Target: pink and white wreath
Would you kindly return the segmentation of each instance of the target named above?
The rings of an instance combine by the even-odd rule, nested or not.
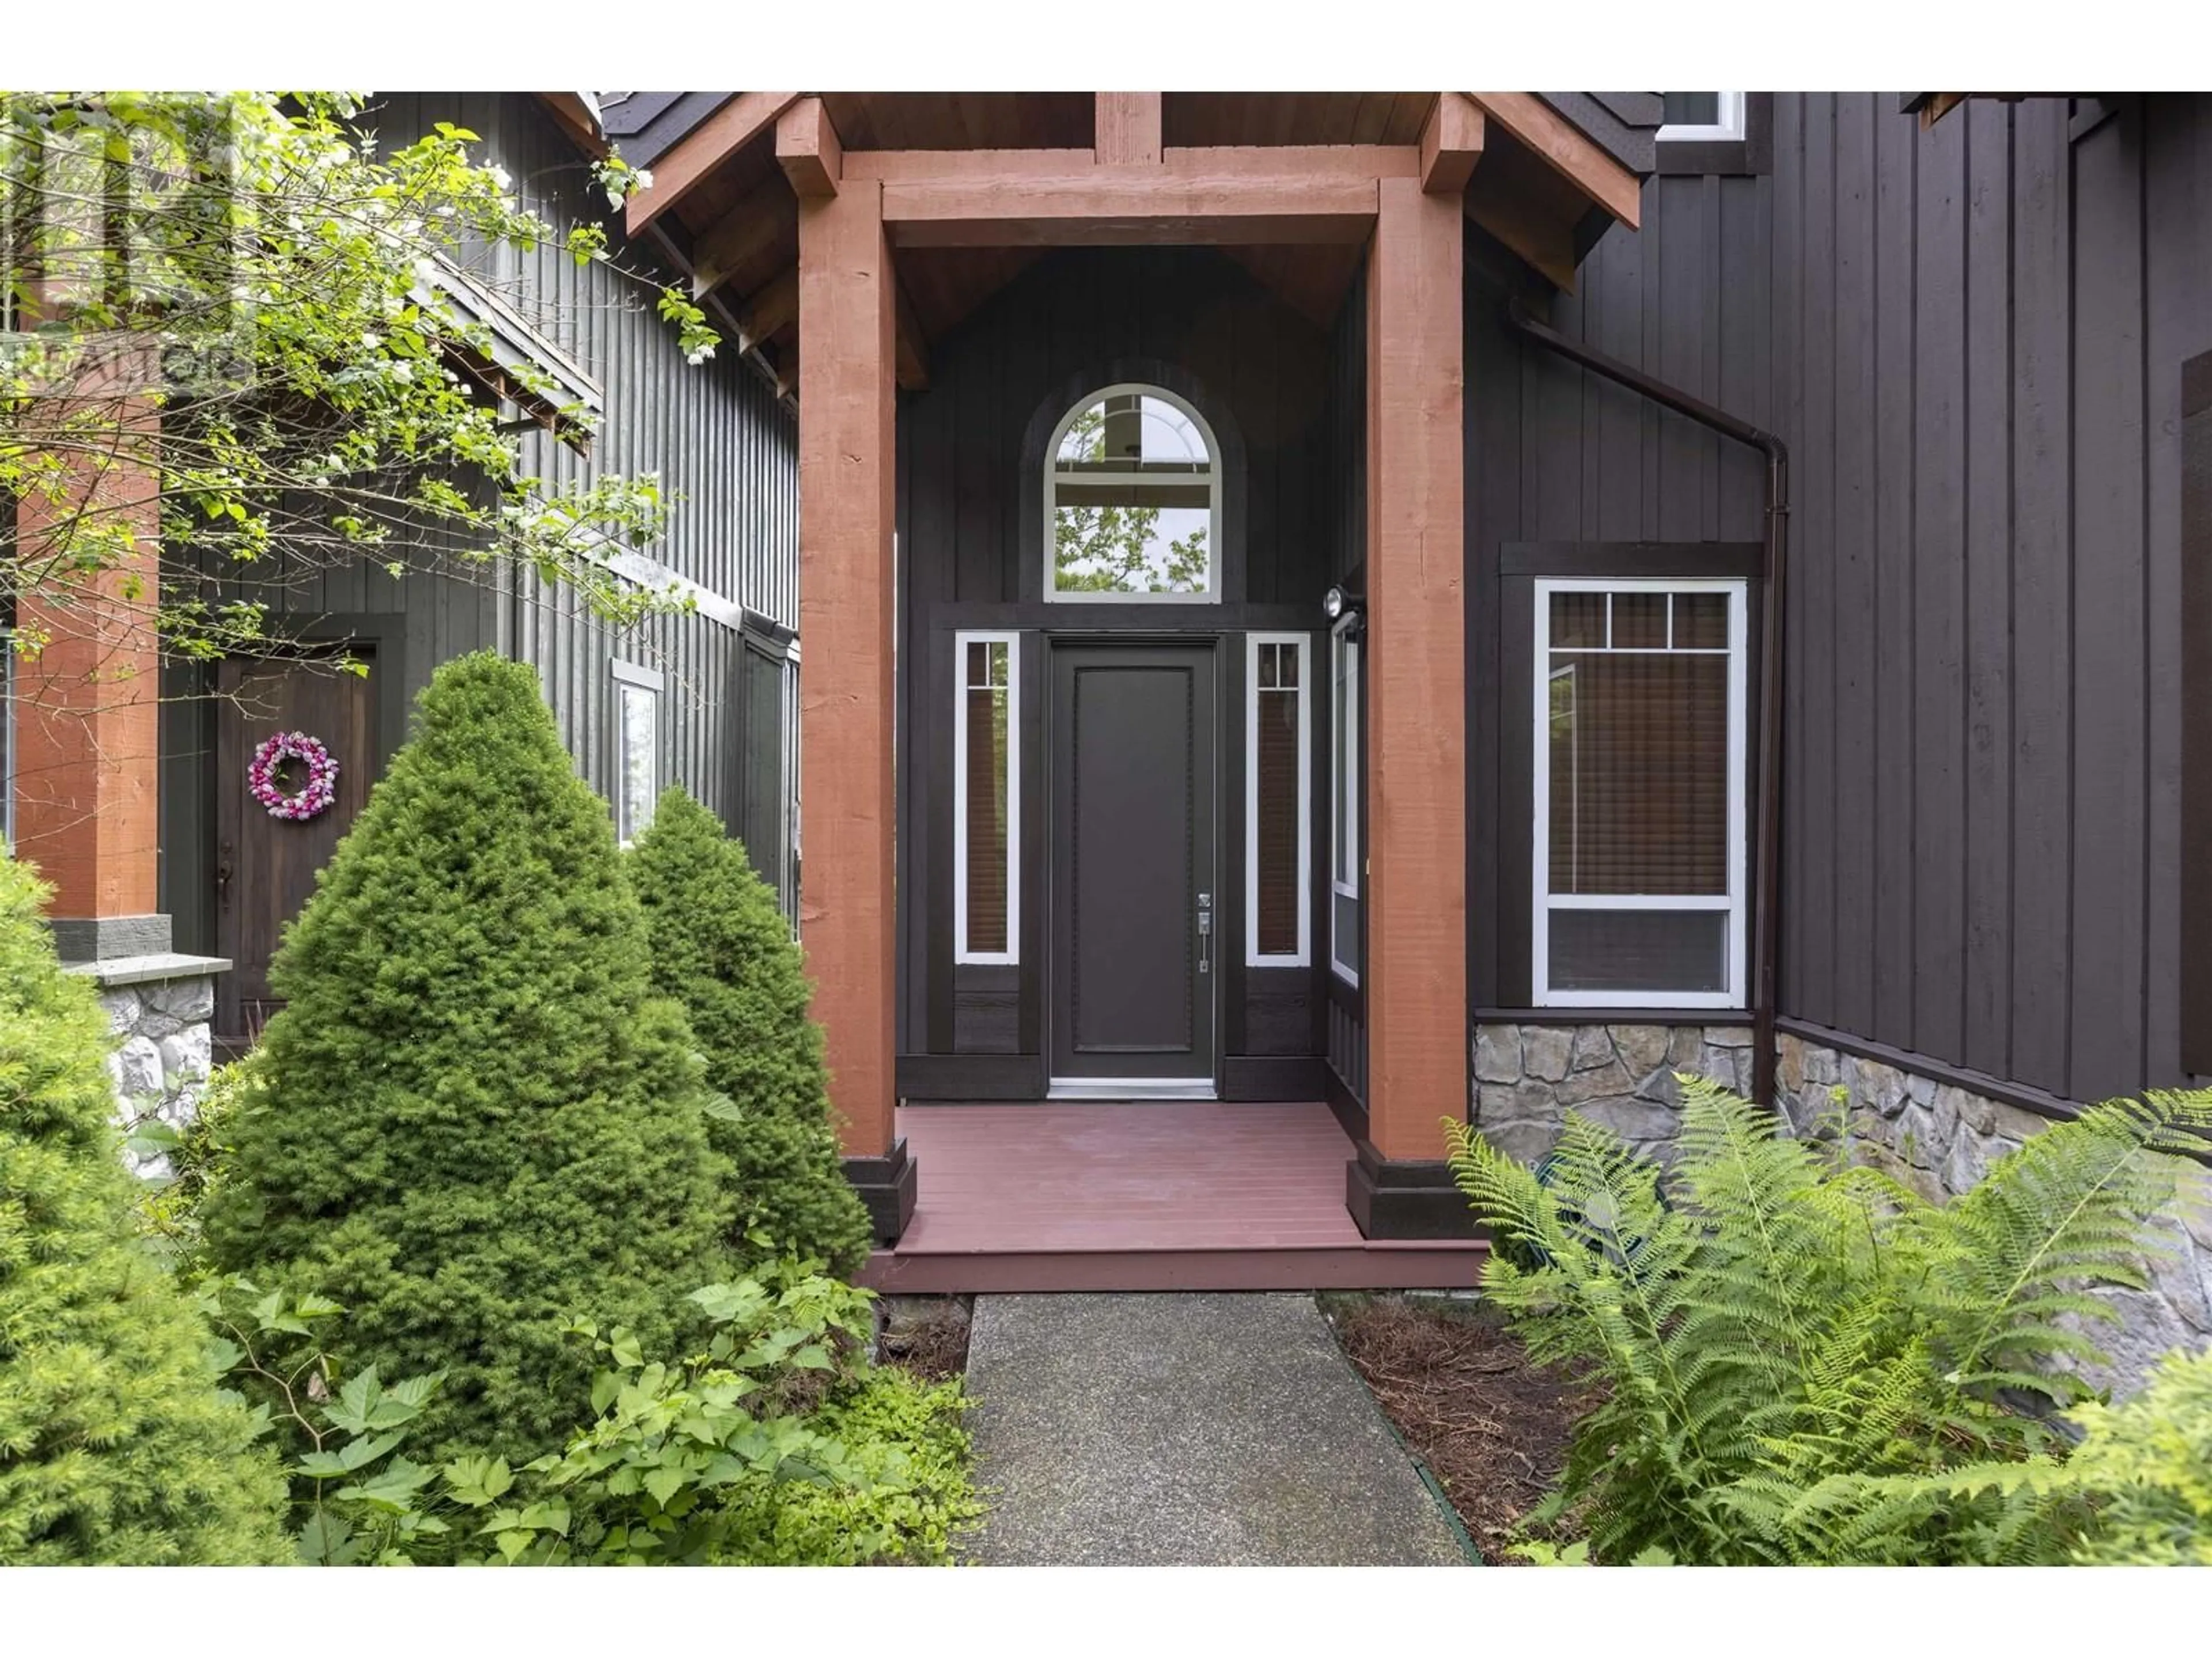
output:
[[[319,816],[334,803],[338,764],[322,741],[299,731],[273,733],[257,747],[248,769],[248,782],[253,796],[271,817],[291,821],[305,821]],[[287,760],[297,760],[307,769],[305,782],[295,792],[287,793],[277,783],[277,772]]]

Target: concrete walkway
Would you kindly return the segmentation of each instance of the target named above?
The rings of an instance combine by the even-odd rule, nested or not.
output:
[[[992,1510],[969,1557],[986,1565],[1465,1565],[1458,1537],[1306,1294],[981,1296],[975,1302],[967,1370],[980,1478]]]

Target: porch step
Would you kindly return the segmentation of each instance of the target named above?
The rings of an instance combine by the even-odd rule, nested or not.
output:
[[[1116,1291],[1223,1291],[1473,1288],[1478,1283],[1487,1248],[1478,1243],[1373,1243],[1353,1246],[1265,1249],[933,1252],[903,1249],[875,1252],[858,1281],[878,1292],[907,1294]]]
[[[1326,1106],[1316,1103],[1054,1103],[905,1107],[897,1121],[919,1170],[919,1207],[896,1249],[872,1257],[860,1282],[880,1291],[919,1293],[1461,1288],[1477,1283],[1485,1247],[1468,1242],[1364,1240],[1346,1209],[1346,1171],[1355,1149]]]

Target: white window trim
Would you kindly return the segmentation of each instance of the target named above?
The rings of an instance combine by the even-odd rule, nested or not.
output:
[[[1311,844],[1310,666],[1308,635],[1300,633],[1257,632],[1247,635],[1245,761],[1245,899],[1248,966],[1304,967],[1310,963],[1311,899],[1310,872]],[[1261,647],[1288,646],[1297,652],[1297,837],[1296,863],[1297,907],[1297,945],[1294,952],[1264,953],[1260,947],[1259,892],[1258,750]]]
[[[1656,130],[1656,142],[1720,142],[1740,141],[1746,137],[1746,94],[1740,91],[1717,93],[1718,120],[1712,124],[1687,124],[1663,125]]]
[[[1358,618],[1348,613],[1332,629],[1329,659],[1331,698],[1330,768],[1331,860],[1330,965],[1334,974],[1356,988],[1360,982],[1359,972],[1345,963],[1337,947],[1335,896],[1358,899],[1361,892],[1358,803],[1361,793],[1359,726],[1364,688],[1364,662],[1361,640],[1352,633]],[[1340,775],[1345,756],[1344,733],[1348,727],[1352,735],[1352,811],[1339,812],[1340,793],[1347,782]],[[1347,645],[1356,653],[1349,697],[1340,694],[1340,663]],[[1349,882],[1338,878],[1339,868],[1349,868]]]
[[[1221,602],[1224,457],[1213,429],[1190,403],[1162,387],[1146,383],[1121,382],[1088,392],[1069,408],[1053,430],[1044,459],[1042,560],[1043,599],[1051,603],[1129,603],[1218,604]],[[1205,443],[1210,462],[1207,586],[1205,593],[1059,591],[1056,586],[1056,462],[1062,441],[1079,415],[1103,399],[1120,394],[1137,394],[1168,404],[1191,421]]]
[[[1533,1006],[1738,1008],[1746,1006],[1747,919],[1747,718],[1748,583],[1739,578],[1547,578],[1534,581],[1533,713],[1532,999]],[[1550,803],[1549,684],[1551,595],[1568,592],[1723,592],[1729,596],[1728,894],[1678,896],[1655,895],[1549,895]],[[1728,986],[1722,991],[1553,991],[1548,988],[1548,917],[1552,908],[1727,910]]]
[[[619,844],[627,848],[635,839],[624,818],[628,791],[627,730],[622,707],[622,687],[628,686],[645,690],[653,695],[654,730],[653,759],[653,795],[655,800],[669,781],[663,775],[661,700],[665,690],[665,678],[661,672],[618,659],[610,659],[610,671],[616,686],[613,727],[616,799],[614,805]]]
[[[1019,634],[1010,630],[958,630],[955,635],[953,903],[955,963],[982,965],[1018,965],[1020,941],[1021,855],[1020,781],[1021,756]],[[970,688],[967,679],[966,653],[970,644],[1004,644],[1007,651],[1007,729],[1006,948],[1004,951],[972,951],[968,945],[968,830],[967,791],[969,753],[965,702]]]

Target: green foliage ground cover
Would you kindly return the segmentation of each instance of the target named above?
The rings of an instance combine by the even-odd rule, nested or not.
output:
[[[2212,1117],[2212,1091],[2108,1103],[2037,1135],[1967,1193],[1939,1206],[1851,1157],[1848,1135],[1815,1144],[1780,1133],[1774,1115],[1687,1075],[1681,1133],[1670,1169],[1572,1115],[1544,1180],[1462,1126],[1449,1126],[1455,1176],[1501,1244],[1486,1274],[1486,1293],[1510,1314],[1537,1363],[1569,1362],[1603,1379],[1605,1398],[1579,1422],[1559,1492],[1532,1521],[1600,1560],[1730,1564],[1947,1564],[2101,1559],[2106,1550],[2182,1550],[2183,1515],[2207,1513],[2203,1483],[2179,1475],[2207,1432],[2203,1377],[2183,1367],[2142,1401],[2106,1413],[2079,1372],[2103,1358],[2091,1333],[2118,1316],[2090,1285],[2144,1286],[2154,1218],[2170,1204]],[[2075,1455],[2059,1414],[2070,1407],[2097,1443],[2135,1448],[2132,1475],[2100,1452]]]

